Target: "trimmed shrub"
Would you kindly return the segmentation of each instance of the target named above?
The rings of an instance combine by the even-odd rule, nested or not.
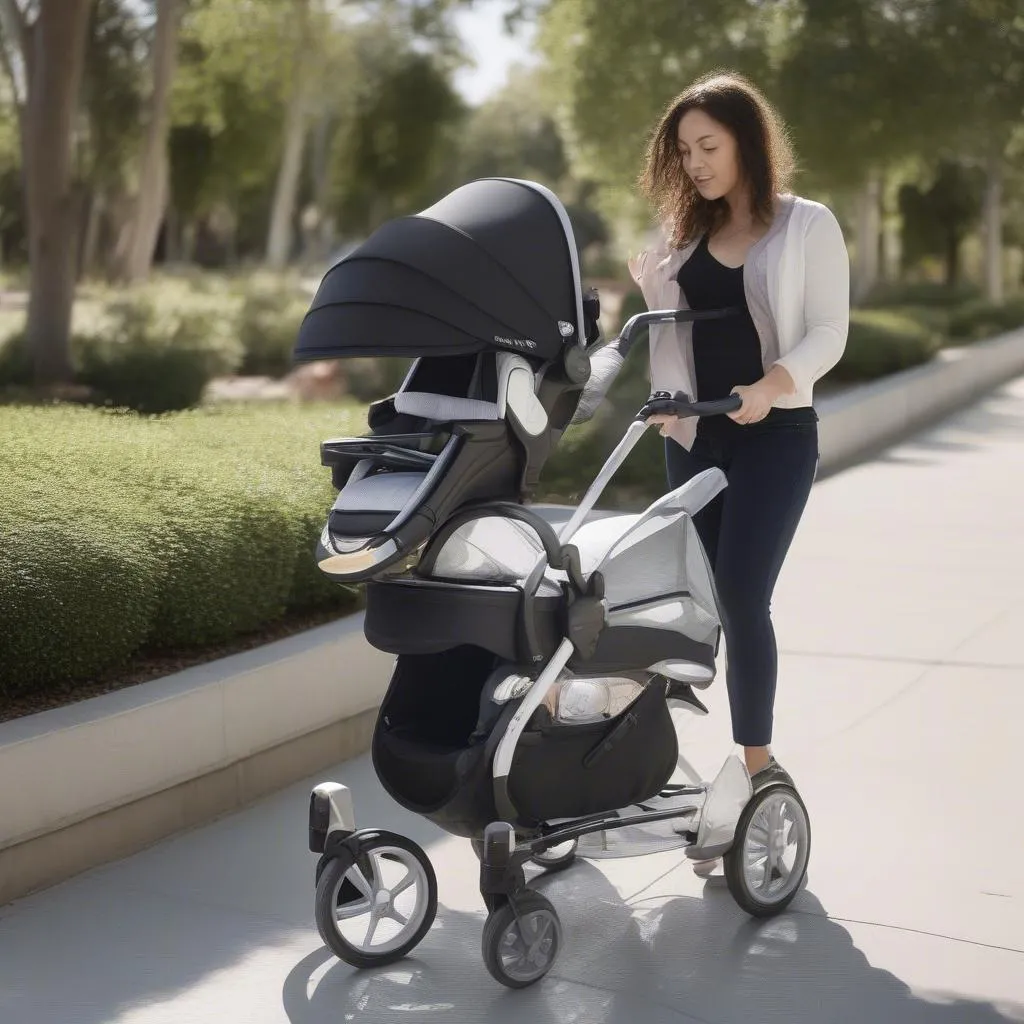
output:
[[[845,352],[839,363],[829,374],[830,379],[842,381],[862,381],[874,379],[929,361],[942,345],[941,337],[921,323],[907,316],[887,310],[855,310],[851,313],[850,328]]]
[[[346,407],[299,408],[284,405],[209,408],[151,419],[127,412],[69,407],[0,407],[0,461],[6,472],[0,531],[0,604],[4,632],[18,641],[0,646],[0,679],[6,693],[23,692],[90,677],[123,663],[135,650],[183,650],[227,641],[271,624],[287,612],[354,606],[356,592],[330,583],[314,566],[315,543],[334,495],[328,471],[319,465],[318,442],[333,434],[359,432],[363,410]]]
[[[218,303],[199,303],[175,309],[142,295],[109,304],[99,333],[84,337],[79,344],[80,381],[95,390],[109,404],[148,413],[161,413],[197,406],[210,379],[234,371],[242,360],[241,346],[233,336],[230,321],[225,320]]]
[[[15,522],[8,518],[0,532],[0,602],[3,642],[0,646],[0,695],[11,697],[47,686],[79,680],[123,664],[146,640],[156,608],[160,570],[138,545],[105,524],[93,522],[84,528],[72,522]]]
[[[1024,327],[1024,296],[1016,296],[1001,304],[979,301],[968,303],[953,313],[949,321],[948,331],[950,337],[959,341],[973,341],[980,340]]]
[[[250,502],[237,493],[214,494],[207,490],[198,494],[170,496],[177,506],[160,510],[167,516],[168,529],[162,545],[170,561],[147,645],[157,649],[184,649],[224,642],[280,618],[286,611],[297,556],[296,533],[286,515],[270,503]]]
[[[298,294],[294,288],[278,285],[253,287],[246,295],[241,309],[239,321],[239,335],[244,353],[239,373],[283,378],[292,368],[292,353],[299,328],[309,306],[309,301]]]

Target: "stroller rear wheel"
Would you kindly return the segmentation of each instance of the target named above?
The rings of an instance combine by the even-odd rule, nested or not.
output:
[[[432,866],[424,851],[412,841],[391,833],[375,833],[359,841],[356,855],[348,848],[328,862],[321,875],[316,892],[315,917],[320,937],[339,958],[358,969],[389,964],[406,956],[423,938],[433,923],[437,908],[437,882]]]
[[[505,901],[489,915],[485,923],[482,940],[482,951],[484,962],[490,974],[500,983],[510,988],[524,988],[536,982],[549,972],[557,957],[562,939],[561,923],[553,906],[542,894],[530,889],[523,889],[510,900]]]
[[[754,795],[745,808],[738,822],[732,847],[724,857],[725,875],[729,890],[739,906],[751,916],[769,917],[779,913],[787,907],[798,891],[806,873],[811,843],[810,821],[805,806],[794,788],[787,785],[772,785]]]

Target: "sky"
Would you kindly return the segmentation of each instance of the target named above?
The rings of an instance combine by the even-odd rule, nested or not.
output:
[[[465,42],[467,53],[475,62],[476,66],[464,69],[455,76],[455,87],[469,104],[478,104],[500,89],[506,81],[510,67],[519,63],[529,63],[534,59],[529,45],[533,34],[532,27],[526,26],[519,29],[516,36],[510,36],[504,31],[503,16],[512,6],[510,0],[477,0],[472,6],[456,13],[455,22]]]

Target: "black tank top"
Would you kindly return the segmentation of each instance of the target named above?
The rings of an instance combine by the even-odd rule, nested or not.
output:
[[[706,233],[690,257],[679,270],[677,280],[689,306],[697,310],[727,307],[736,307],[741,312],[729,317],[694,322],[692,326],[692,342],[697,400],[704,401],[726,398],[736,386],[754,384],[765,375],[760,340],[746,301],[743,266],[733,268],[723,265],[709,251]],[[793,409],[773,408],[762,422],[751,426],[769,427],[774,424],[817,422],[817,416],[812,407]],[[728,431],[738,428],[747,430],[724,415],[700,419],[697,430],[701,433]]]
[[[696,310],[735,307],[742,312],[726,318],[693,322],[692,338],[697,397],[701,402],[727,397],[735,386],[753,384],[764,375],[760,340],[746,303],[742,267],[732,268],[724,266],[708,250],[708,236],[704,235],[692,255],[680,268],[677,279],[690,307]]]

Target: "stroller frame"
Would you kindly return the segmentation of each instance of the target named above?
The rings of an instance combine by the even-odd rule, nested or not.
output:
[[[480,862],[480,891],[488,913],[481,950],[487,968],[499,983],[517,989],[534,983],[551,969],[561,942],[561,926],[551,902],[527,884],[525,866],[531,862],[550,871],[570,866],[582,836],[656,822],[679,821],[673,848],[683,848],[699,875],[714,859],[723,858],[728,889],[742,908],[753,916],[766,917],[784,911],[803,883],[810,850],[810,823],[804,804],[784,773],[755,790],[744,763],[733,754],[726,759],[714,781],[694,785],[668,784],[652,799],[606,813],[550,820],[518,839],[512,823],[517,817],[507,783],[517,745],[530,719],[572,656],[575,643],[565,636],[531,685],[506,727],[492,759],[495,808],[508,819],[487,824],[482,840],[471,841]],[[339,957],[360,968],[394,961],[405,955],[426,935],[436,911],[436,880],[426,854],[411,840],[375,829],[357,830],[351,794],[345,786],[331,782],[315,787],[310,799],[310,851],[322,854],[317,867],[317,922],[322,937]],[[557,533],[564,565],[552,566],[576,576],[567,545],[649,426],[648,418],[658,413],[686,416],[721,415],[740,407],[738,397],[703,403],[691,402],[685,395],[660,392],[650,398],[607,459],[570,519]],[[668,700],[701,715],[707,710],[693,692],[685,671],[659,665]],[[365,945],[354,944],[339,933],[338,920],[344,917],[346,891],[352,906],[369,907],[371,922]],[[699,318],[691,311],[664,310],[634,315],[622,331],[623,340],[645,325]],[[397,937],[378,949],[371,943],[376,923],[393,914],[406,923]],[[427,894],[416,903],[416,921],[393,909],[397,894],[418,883]],[[378,856],[404,865],[407,875],[389,889],[382,880]],[[551,561],[546,551],[523,586],[526,597],[534,593]],[[791,864],[783,865],[784,855],[793,844],[797,847]]]

